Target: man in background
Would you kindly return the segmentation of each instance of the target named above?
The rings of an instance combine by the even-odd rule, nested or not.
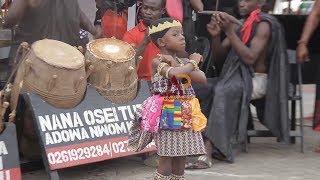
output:
[[[152,74],[152,61],[157,55],[160,51],[156,46],[156,45],[151,42],[148,36],[147,27],[154,21],[160,19],[165,12],[165,0],[143,0],[141,7],[141,13],[142,19],[137,26],[130,30],[124,34],[123,40],[134,46],[136,50],[136,56],[138,71],[138,76],[139,80],[145,80],[150,82]],[[142,59],[137,57],[142,56]]]
[[[102,29],[103,37],[109,38],[111,37],[115,37],[118,39],[122,39],[127,29],[128,8],[134,5],[137,1],[138,0],[112,0],[114,1],[106,0],[95,0],[97,9],[94,24],[97,28]]]
[[[39,40],[46,39],[44,38],[52,39],[64,42],[73,46],[78,46],[82,45],[80,35],[80,29],[90,32],[95,37],[100,37],[100,33],[93,25],[84,13],[83,13],[78,4],[78,0],[13,0],[4,19],[4,28],[14,28],[15,32],[9,56],[9,67],[8,78],[19,62],[13,62],[19,45],[23,42],[31,44]],[[23,123],[22,139],[19,145],[25,158],[29,159],[40,158],[40,150],[39,145],[33,124],[29,121],[31,123]]]
[[[296,50],[297,55],[297,59],[299,63],[303,63],[307,61],[308,61],[309,57],[308,45],[313,34],[319,25],[320,19],[320,0],[316,0],[316,1],[312,10],[308,17],[306,22],[304,26],[303,32],[299,41],[298,40],[297,52]],[[315,109],[314,114],[313,127],[316,131],[320,131],[320,69],[318,65],[317,72],[315,75],[316,77],[316,92]],[[316,152],[320,152],[320,146],[315,149]]]
[[[14,67],[13,60],[17,49],[21,42],[27,42],[31,44],[34,42],[45,38],[58,40],[74,46],[81,46],[81,41],[79,33],[80,32],[80,28],[91,33],[95,37],[99,37],[100,33],[93,25],[88,18],[82,11],[79,6],[77,0],[14,0],[11,4],[5,18],[4,28],[15,28],[15,34],[13,38],[13,45],[12,45],[9,57],[9,66],[11,70]]]
[[[207,155],[200,156],[195,164],[194,168],[207,168],[211,167],[212,161],[212,155],[228,162],[234,163],[235,156],[240,149],[246,142],[249,112],[249,104],[251,103],[256,107],[259,120],[263,124],[269,129],[274,136],[278,137],[281,141],[288,142],[289,138],[288,124],[286,119],[281,118],[280,110],[283,112],[287,110],[280,100],[287,97],[286,89],[288,62],[285,55],[286,51],[283,30],[281,24],[272,16],[261,11],[265,0],[238,0],[239,13],[244,20],[244,26],[239,26],[232,22],[233,17],[223,12],[216,13],[212,15],[212,19],[207,28],[212,40],[212,52],[214,61],[220,61],[223,66],[221,73],[218,78],[212,79],[208,79],[208,85],[204,87],[195,87],[195,91],[201,104],[201,109],[208,118],[208,123],[204,133]],[[220,34],[222,31],[226,34],[226,38],[222,39]]]

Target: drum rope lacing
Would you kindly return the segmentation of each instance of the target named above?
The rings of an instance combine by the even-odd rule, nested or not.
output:
[[[61,100],[68,99],[78,99],[78,97],[83,95],[83,91],[80,90],[71,95],[58,95],[52,94],[47,91],[40,90],[40,89],[34,86],[30,83],[28,81],[24,81],[25,86],[26,86],[27,88],[28,86],[31,91],[34,91],[41,96],[45,97],[46,98]]]

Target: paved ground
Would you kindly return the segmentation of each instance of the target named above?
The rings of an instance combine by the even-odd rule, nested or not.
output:
[[[311,123],[307,119],[305,130],[305,153],[300,153],[300,143],[293,145],[285,145],[277,143],[275,138],[252,138],[248,153],[239,153],[234,164],[229,164],[216,161],[212,168],[204,170],[200,170],[186,171],[187,178],[191,180],[202,180],[210,178],[222,180],[240,180],[244,179],[261,180],[317,180],[320,176],[320,154],[314,153],[313,148],[320,143],[320,133],[312,131],[310,127]],[[67,169],[59,172],[61,179],[76,180],[123,180],[132,179],[137,180],[152,179],[152,174],[156,169],[144,166],[140,157],[133,156],[83,166]],[[313,110],[314,86],[306,86],[304,90],[305,117],[312,115]],[[23,179],[28,180],[41,179],[48,179],[44,170],[37,171],[23,174]]]
[[[305,153],[299,153],[300,142],[294,145],[285,145],[277,143],[275,138],[253,138],[249,148],[249,153],[239,153],[234,164],[229,164],[222,162],[216,162],[211,169],[204,170],[185,171],[187,178],[191,180],[218,179],[221,180],[241,180],[243,179],[256,180],[317,180],[320,176],[320,154],[313,153],[313,148],[320,143],[320,133],[313,132],[310,127],[311,121],[306,121],[305,133]],[[152,174],[156,169],[144,166],[139,157],[128,157],[77,167],[64,170],[59,172],[61,179],[76,180],[125,180],[130,179],[135,180],[152,179]],[[304,97],[305,117],[310,117],[313,111],[314,95],[314,86],[309,85],[304,87]],[[44,170],[35,171],[23,174],[23,180],[41,180],[48,179]],[[89,15],[90,19],[94,19],[94,15],[95,9],[93,1],[83,0],[79,0],[80,6],[84,9],[85,13]]]
[[[298,145],[283,145],[277,144],[273,138],[269,139],[265,138],[253,141],[249,148],[249,154],[242,153],[237,157],[237,161],[233,164],[229,164],[221,162],[214,164],[212,168],[205,170],[186,171],[187,178],[191,180],[202,180],[210,178],[225,180],[258,179],[266,180],[269,179],[275,180],[298,179],[296,180],[311,179],[315,180],[319,178],[320,174],[320,155],[312,152],[313,147],[316,143],[315,138],[319,140],[320,136],[308,130],[307,136],[306,134],[307,144],[306,152],[303,154],[299,152]],[[60,172],[61,179],[80,180],[118,180],[135,179],[139,180],[148,179],[152,179],[152,176],[154,169],[143,165],[141,160],[137,157],[129,157],[84,166],[80,167],[72,168]],[[35,172],[24,174],[23,179],[29,180],[40,179],[47,179],[44,169]]]

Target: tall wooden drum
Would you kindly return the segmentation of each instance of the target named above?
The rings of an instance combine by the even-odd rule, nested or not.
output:
[[[137,93],[137,85],[138,79],[136,67],[135,62],[135,51],[130,44],[114,38],[104,38],[92,41],[87,44],[87,50],[85,56],[87,63],[91,64],[94,68],[92,72],[89,77],[88,82],[96,87],[97,91],[108,100],[114,103],[123,104],[132,101],[136,97]]]
[[[46,39],[37,41],[29,48],[27,43],[23,49],[28,49],[20,56],[18,51],[17,54],[17,60],[21,61],[18,67],[13,84],[10,99],[10,106],[13,116],[15,113],[20,92],[27,92],[32,91],[40,95],[43,100],[57,108],[71,108],[79,104],[83,98],[85,93],[87,84],[85,66],[85,62],[84,55],[77,49],[65,43],[55,40]],[[19,147],[25,158],[30,159],[39,158],[40,156],[39,142],[37,137],[30,110],[27,108],[23,115],[24,123],[23,122],[22,136],[20,142]]]
[[[80,103],[86,90],[87,81],[86,78],[84,55],[75,48],[65,43],[55,40],[46,39],[40,40],[32,44],[31,48],[25,57],[23,58],[16,75],[13,87],[17,87],[18,82],[24,91],[33,91],[40,95],[46,102],[58,108],[72,108]]]

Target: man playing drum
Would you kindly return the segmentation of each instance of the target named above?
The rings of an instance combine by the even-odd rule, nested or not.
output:
[[[14,0],[10,6],[7,14],[6,14],[4,26],[6,28],[12,28],[17,25],[16,33],[14,36],[13,43],[10,54],[10,60],[9,65],[11,69],[15,65],[12,61],[17,49],[21,42],[27,42],[30,44],[34,42],[45,38],[58,40],[74,46],[79,46],[81,41],[79,34],[80,28],[91,33],[95,37],[100,37],[101,32],[100,32],[95,28],[87,17],[81,10],[77,0]]]
[[[57,40],[74,46],[80,46],[81,42],[79,33],[80,28],[91,33],[95,37],[99,37],[101,33],[94,27],[86,16],[81,10],[78,4],[78,0],[14,0],[10,6],[4,20],[5,20],[4,27],[7,28],[12,28],[17,24],[16,32],[13,38],[13,41],[9,57],[10,58],[8,75],[10,76],[12,69],[17,66],[20,61],[22,62],[23,58],[20,59],[15,57],[18,47],[22,42],[26,42],[30,44],[45,38]],[[25,121],[22,134],[23,134],[22,140],[20,142],[20,147],[24,157],[30,159],[39,158],[40,154],[38,145],[39,143],[36,137],[33,124],[30,117],[31,117],[30,111],[26,111],[25,117]],[[46,53],[44,49],[49,50],[54,54],[59,46],[53,45],[46,47],[40,46],[44,48],[39,52]],[[58,64],[57,59],[60,58],[52,58],[56,61],[51,63]],[[69,51],[66,55],[72,56]],[[70,59],[67,63],[73,63]],[[15,109],[14,105],[13,105],[11,109]],[[61,60],[61,54],[55,53],[60,56]],[[81,78],[79,74],[77,78]],[[47,83],[52,85],[55,83]],[[64,48],[61,49],[68,51]],[[60,73],[56,75],[62,75]],[[49,74],[43,74],[44,76]],[[37,82],[40,82],[37,78]]]
[[[136,57],[142,56],[142,61],[137,57],[138,76],[139,80],[151,81],[152,67],[152,61],[157,55],[161,51],[149,40],[147,33],[147,26],[151,24],[154,21],[160,19],[165,12],[165,0],[142,0],[141,12],[142,20],[139,24],[129,31],[124,34],[123,40],[135,46],[136,50]]]

